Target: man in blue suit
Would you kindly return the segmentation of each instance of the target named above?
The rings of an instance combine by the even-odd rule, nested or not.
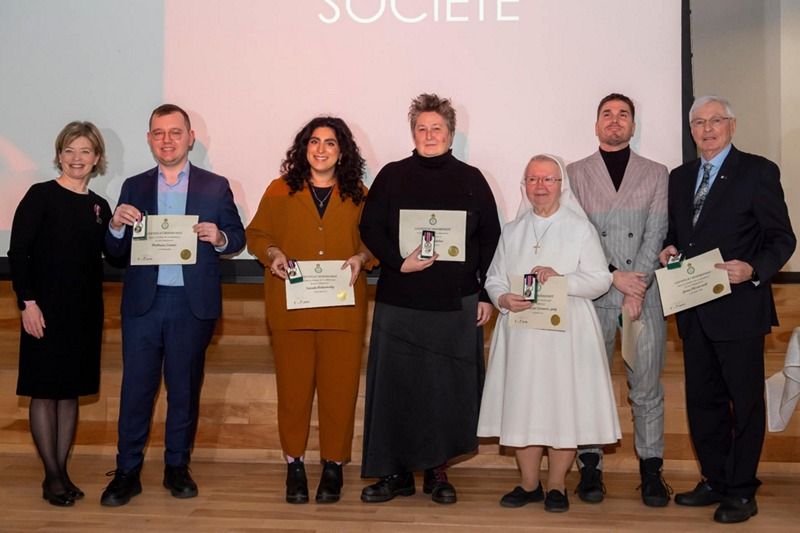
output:
[[[692,507],[719,504],[714,516],[715,521],[726,523],[746,521],[757,513],[755,494],[760,482],[756,476],[765,433],[764,372],[764,339],[777,319],[770,281],[791,256],[796,244],[782,190],[778,166],[763,157],[739,151],[731,142],[737,124],[733,111],[727,100],[713,95],[696,99],[689,115],[692,135],[702,156],[673,170],[669,180],[668,203],[668,232],[659,259],[662,264],[681,250],[685,259],[719,248],[724,262],[715,266],[726,270],[731,286],[731,294],[678,313],[676,319],[679,333],[683,342],[686,402],[690,434],[701,469],[702,479],[693,490],[675,495],[675,503]]]
[[[106,236],[109,255],[126,258],[128,265],[124,277],[121,312],[122,318],[123,372],[118,430],[118,454],[114,478],[102,494],[101,505],[122,506],[142,490],[139,478],[155,400],[163,372],[168,402],[165,435],[165,467],[163,484],[177,498],[195,497],[198,491],[188,469],[197,423],[205,354],[221,310],[220,254],[236,253],[244,247],[244,232],[227,179],[189,164],[188,156],[195,139],[187,113],[176,105],[164,104],[151,113],[147,140],[158,166],[125,181]],[[132,227],[146,215],[172,215],[197,214],[199,221],[193,228],[198,239],[195,265],[130,266]]]

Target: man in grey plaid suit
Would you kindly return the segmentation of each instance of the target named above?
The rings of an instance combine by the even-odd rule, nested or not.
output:
[[[636,452],[640,459],[641,495],[646,506],[667,506],[670,490],[661,476],[664,445],[664,393],[660,378],[664,362],[666,328],[653,271],[659,267],[658,256],[668,227],[667,210],[668,172],[665,166],[639,156],[628,145],[635,131],[635,106],[628,96],[614,93],[602,99],[598,107],[595,130],[600,146],[597,152],[568,166],[567,171],[575,195],[600,235],[614,283],[607,293],[594,302],[603,330],[610,365],[613,357],[617,332],[621,326],[621,313],[625,312],[634,320],[641,320],[643,327],[636,347],[637,355],[632,368],[626,364],[630,400],[633,412]],[[602,448],[578,449],[581,479],[576,492],[584,502],[602,502],[605,490],[602,480]]]

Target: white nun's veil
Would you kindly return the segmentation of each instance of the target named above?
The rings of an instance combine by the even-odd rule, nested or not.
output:
[[[583,219],[588,220],[587,216],[572,192],[567,173],[566,167],[560,157],[548,154],[539,154],[531,158],[525,168],[535,159],[545,158],[553,162],[558,166],[561,176],[561,193],[559,201],[560,208],[565,208],[569,209]],[[521,185],[521,194],[522,198],[515,218],[519,219],[531,212],[533,207],[528,198],[526,192],[524,176]]]

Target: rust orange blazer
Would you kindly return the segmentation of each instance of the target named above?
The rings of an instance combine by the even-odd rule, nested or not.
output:
[[[338,185],[335,186],[323,217],[320,218],[308,187],[291,195],[289,187],[282,178],[277,178],[270,183],[261,200],[256,214],[246,229],[247,248],[263,265],[268,266],[267,249],[275,245],[283,251],[288,259],[303,260],[345,260],[359,252],[365,252],[366,248],[360,238],[358,226],[364,203],[364,199],[357,207],[349,198],[344,201],[340,198]],[[367,300],[366,275],[363,269],[354,286],[355,306],[293,310],[286,310],[284,281],[266,272],[264,280],[268,327],[272,330],[319,329],[364,332],[366,325]],[[373,260],[364,267],[371,268],[377,263]]]

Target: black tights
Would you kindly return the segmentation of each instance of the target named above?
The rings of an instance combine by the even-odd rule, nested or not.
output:
[[[61,494],[69,490],[77,490],[76,486],[71,482],[67,472],[67,461],[74,439],[78,417],[78,398],[56,400],[52,399],[32,398],[30,403],[29,416],[30,429],[36,446],[45,468],[45,477],[44,484],[52,493]]]

